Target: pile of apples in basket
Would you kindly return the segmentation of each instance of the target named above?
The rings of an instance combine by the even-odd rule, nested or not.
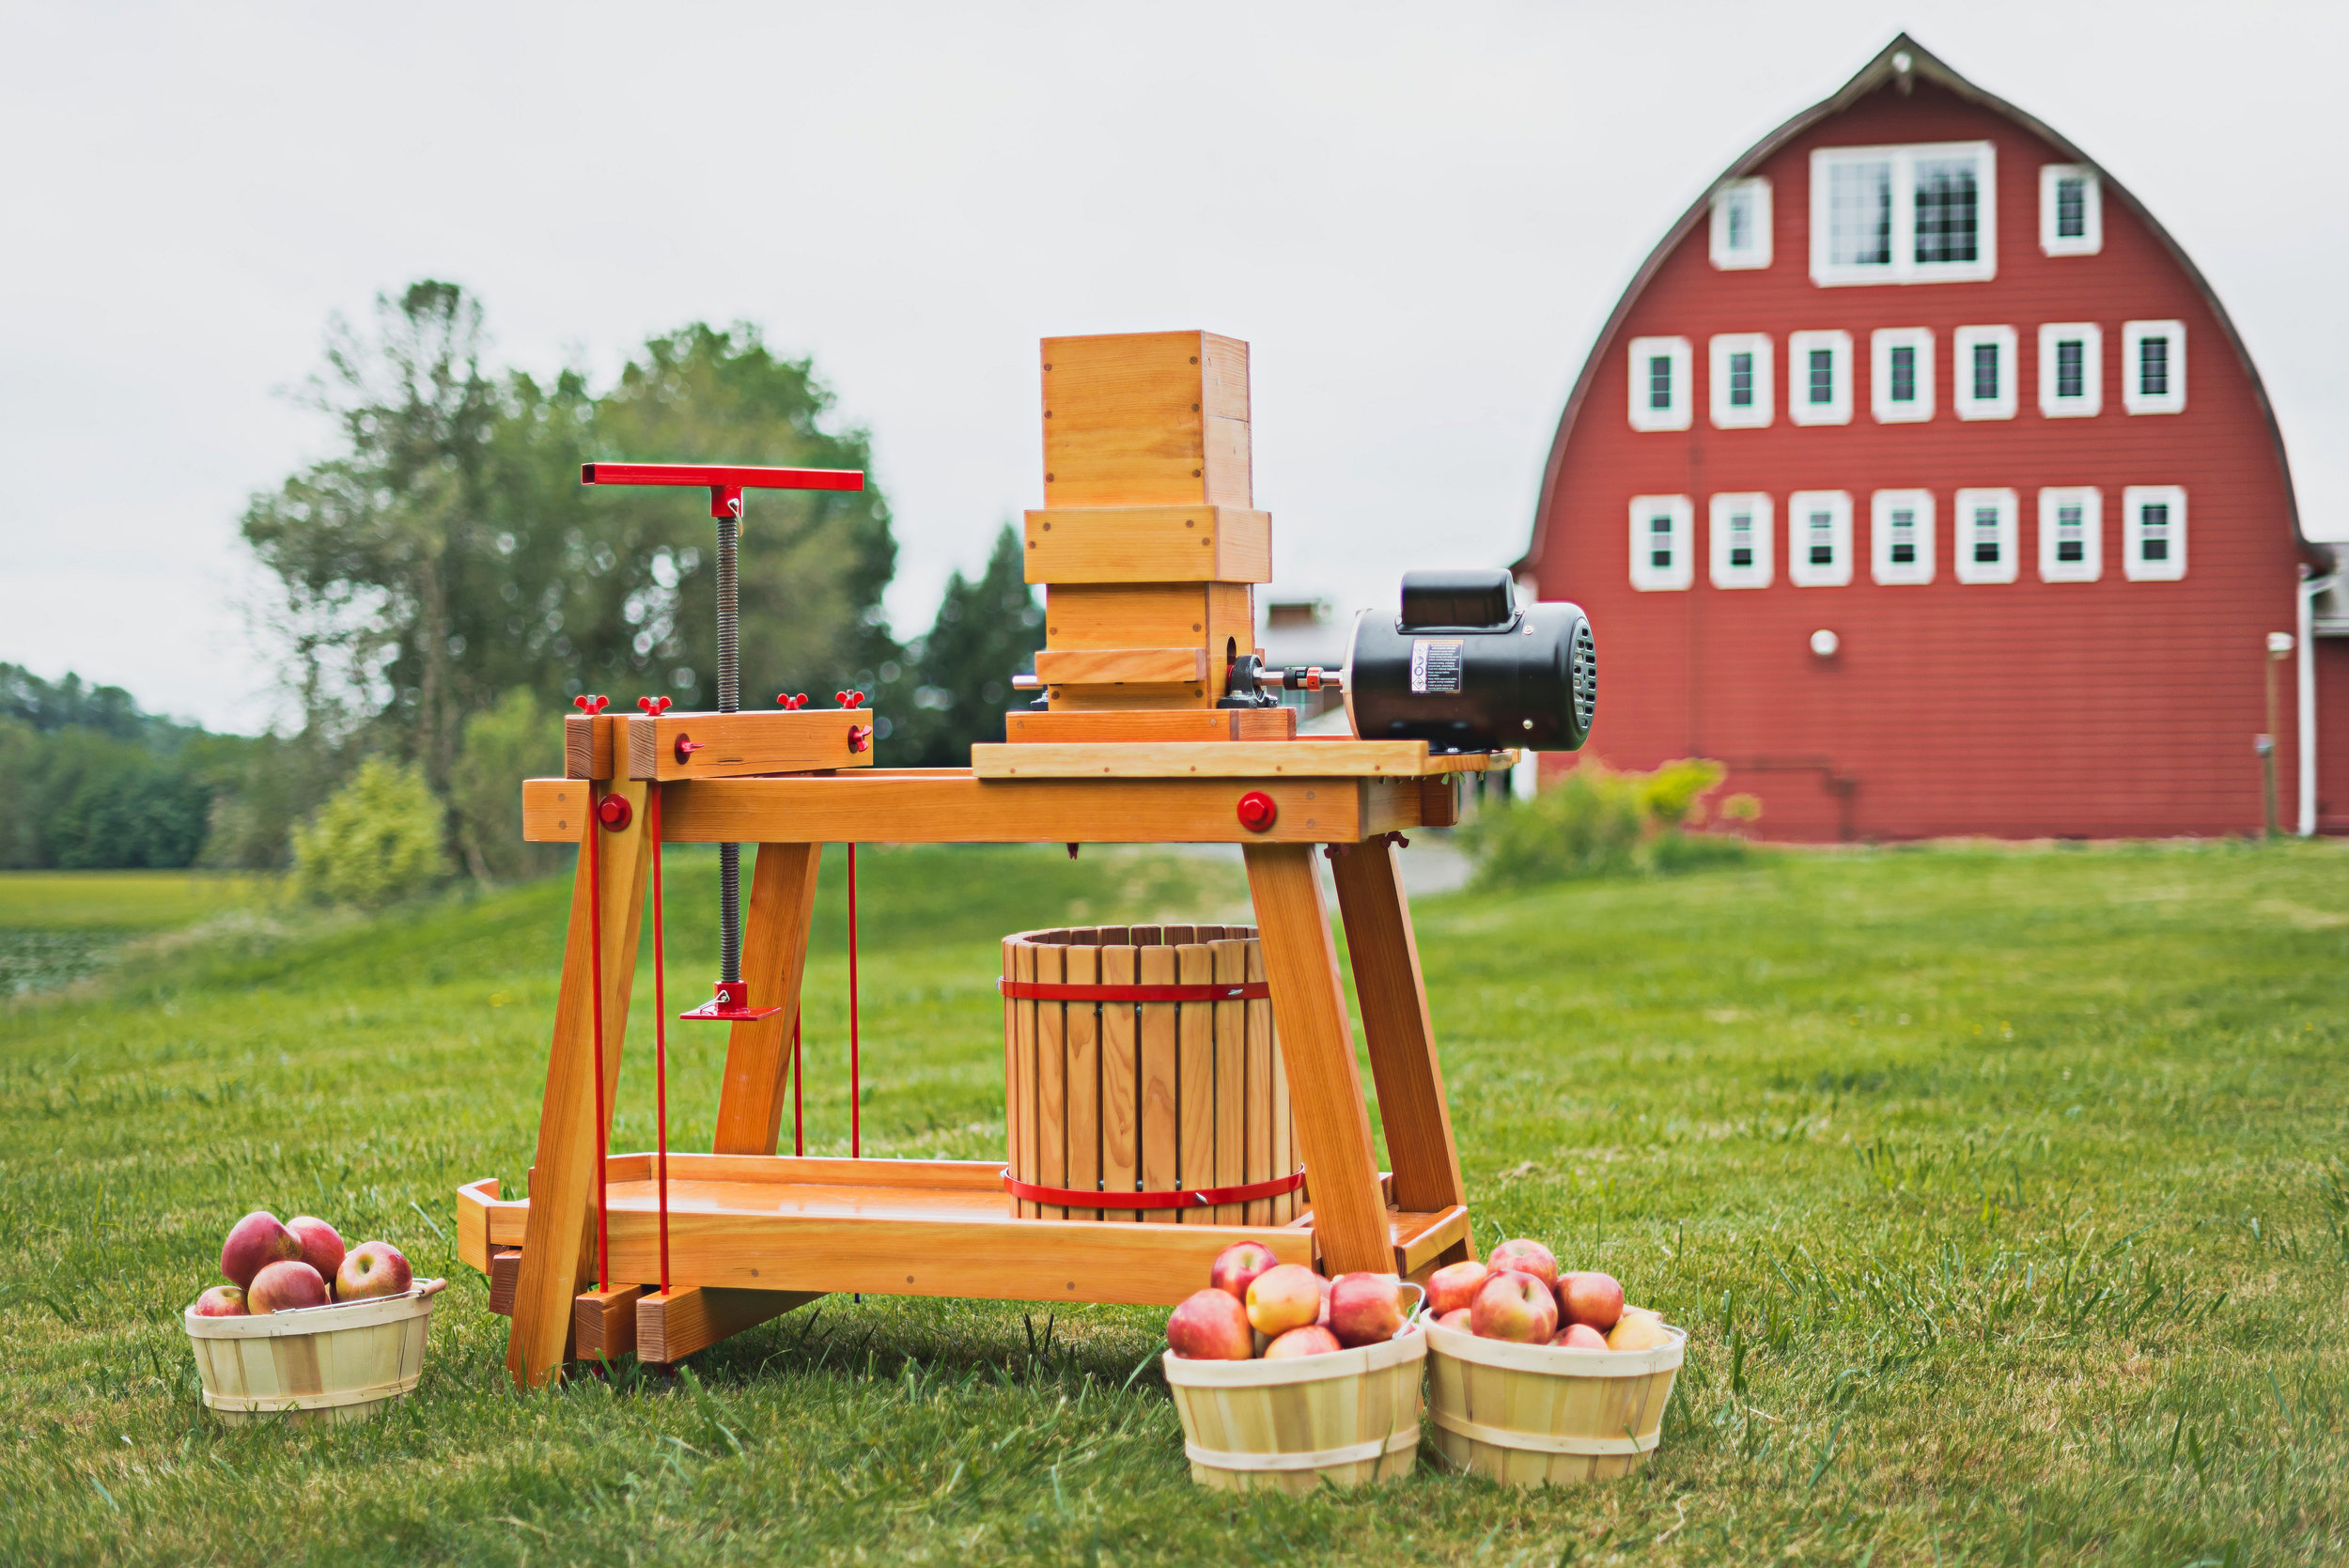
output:
[[[199,1317],[257,1315],[401,1295],[412,1287],[412,1266],[401,1252],[386,1241],[371,1240],[349,1250],[335,1229],[323,1219],[303,1215],[284,1223],[264,1210],[246,1215],[230,1230],[221,1251],[221,1272],[231,1283],[207,1289],[192,1311]]]
[[[1328,1353],[1390,1340],[1423,1316],[1443,1327],[1486,1339],[1580,1350],[1643,1351],[1672,1343],[1659,1313],[1626,1303],[1622,1285],[1601,1271],[1561,1272],[1552,1250],[1536,1241],[1512,1238],[1495,1249],[1486,1261],[1455,1263],[1431,1274],[1423,1290],[1391,1274],[1349,1273],[1328,1280],[1302,1265],[1283,1265],[1262,1244],[1240,1241],[1221,1250],[1211,1266],[1210,1285],[1183,1301],[1170,1317],[1166,1333],[1171,1351],[1185,1358],[1217,1360],[1269,1359]],[[1423,1296],[1406,1309],[1407,1291]]]

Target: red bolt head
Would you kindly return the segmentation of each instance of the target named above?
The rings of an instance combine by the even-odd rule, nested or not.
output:
[[[632,819],[632,809],[630,802],[625,797],[614,794],[602,796],[596,807],[596,817],[609,831],[617,831],[626,829]]]
[[[1237,815],[1242,826],[1252,832],[1264,832],[1275,824],[1278,815],[1278,805],[1271,797],[1261,791],[1252,790],[1243,794],[1237,805]]]
[[[574,697],[574,706],[589,716],[599,715],[609,704],[608,697],[600,695],[583,695]]]

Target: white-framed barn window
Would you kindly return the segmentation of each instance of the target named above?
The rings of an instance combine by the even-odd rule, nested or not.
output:
[[[1691,426],[1692,348],[1686,337],[1640,337],[1629,344],[1628,422],[1636,431],[1685,430]]]
[[[2186,405],[2186,334],[2182,320],[2136,320],[2123,323],[2123,369],[2124,408],[2129,414],[2165,414],[2184,412]]]
[[[1713,194],[1709,249],[1713,267],[1721,270],[1766,269],[1772,263],[1772,185],[1767,179],[1754,178],[1727,181]]]
[[[1886,147],[1817,148],[1811,160],[1811,275],[1821,286],[1986,280],[1995,277],[1997,243],[1996,154],[1988,141]]]
[[[2000,420],[2013,418],[2017,411],[2015,391],[2017,335],[2012,326],[1975,325],[1957,328],[1952,334],[1952,384],[1954,411],[1961,420]]]
[[[2040,578],[2048,582],[2094,582],[2102,575],[2101,492],[2093,488],[2051,488],[2038,491]]]
[[[1872,495],[1871,541],[1873,581],[1882,584],[1921,584],[1932,582],[1935,574],[1935,502],[1930,490],[1878,490]]]
[[[2018,577],[2018,499],[2015,490],[2004,489],[1968,489],[1957,490],[1953,499],[1953,575],[1962,584],[2012,583]]]
[[[1930,329],[1921,328],[1876,329],[1872,334],[1871,402],[1875,419],[1880,423],[1927,422],[1934,416],[1935,392],[1934,335]]]
[[[1787,521],[1788,556],[1786,576],[1798,587],[1848,585],[1852,575],[1852,502],[1848,491],[1798,491],[1789,495]]]
[[[1767,588],[1773,581],[1773,502],[1767,493],[1719,493],[1709,498],[1710,583],[1718,589]]]
[[[2181,487],[2130,487],[2123,489],[2123,571],[2128,581],[2176,581],[2184,578],[2186,568],[2186,495]]]
[[[1689,589],[1693,581],[1692,527],[1693,506],[1688,495],[1634,496],[1629,505],[1630,548],[1630,581],[1633,588],[1643,591],[1676,591]]]
[[[1805,331],[1788,334],[1787,390],[1789,419],[1797,426],[1848,425],[1852,411],[1851,370],[1852,339],[1848,333],[1838,331]]]
[[[2049,256],[2097,254],[2101,249],[2101,200],[2099,177],[2092,167],[2077,164],[2046,164],[2041,167],[2040,206],[2041,249]]]
[[[2094,323],[2044,323],[2039,329],[2039,400],[2045,417],[2091,417],[2101,412],[2101,329]]]
[[[1771,337],[1766,334],[1716,334],[1709,341],[1709,395],[1711,422],[1718,428],[1755,428],[1772,424],[1774,374]]]

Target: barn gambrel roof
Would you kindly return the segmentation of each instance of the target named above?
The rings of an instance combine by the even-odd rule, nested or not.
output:
[[[2203,298],[2245,372],[2271,438],[2283,484],[2294,540],[2320,571],[2333,569],[2330,549],[2310,541],[2302,531],[2285,448],[2263,382],[2237,329],[2209,282],[2173,237],[2140,201],[2096,162],[2043,121],[1970,82],[1903,32],[1835,93],[1783,122],[1727,167],[1679,218],[1645,259],[1595,339],[1565,405],[1546,464],[1532,540],[1518,569],[1539,552],[1570,435],[1604,358],[1633,305],[1678,245],[1707,217],[1713,199],[1725,183],[1749,176],[1792,141],[1820,122],[1845,110],[1887,85],[1922,79],[2002,116],[2054,147],[2066,160],[2096,170],[2105,200],[2120,202],[2159,241]]]

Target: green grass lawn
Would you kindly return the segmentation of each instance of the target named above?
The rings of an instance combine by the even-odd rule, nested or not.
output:
[[[142,877],[0,879],[0,929],[151,933],[80,989],[0,1014],[0,1557],[9,1562],[992,1562],[2331,1563],[2349,1558],[2349,855],[2325,846],[1789,855],[1684,878],[1424,900],[1418,925],[1480,1241],[1541,1236],[1572,1266],[1606,1267],[1691,1332],[1661,1452],[1641,1477],[1586,1488],[1518,1494],[1438,1469],[1373,1494],[1239,1499],[1193,1488],[1154,1358],[1163,1312],[1086,1307],[1050,1320],[991,1302],[832,1298],[693,1358],[689,1377],[512,1392],[484,1282],[454,1261],[451,1189],[483,1174],[517,1183],[531,1156],[566,888],[549,883],[359,920],[304,917],[250,885]],[[1236,913],[1243,890],[1222,862],[1097,852],[907,850],[863,856],[866,1141],[872,1153],[988,1157],[1003,1137],[994,939],[1025,924]],[[221,1232],[248,1207],[321,1214],[450,1275],[419,1392],[382,1421],[346,1430],[218,1429],[202,1409],[178,1312],[211,1279]],[[844,973],[834,864],[810,980],[811,1149],[846,1148]],[[713,943],[709,860],[673,861],[672,998],[706,996]],[[707,1147],[723,1038],[677,1031],[675,1138]],[[626,1075],[616,1148],[648,1144],[650,1091],[640,1052]],[[199,920],[210,934],[173,942],[151,932]]]

